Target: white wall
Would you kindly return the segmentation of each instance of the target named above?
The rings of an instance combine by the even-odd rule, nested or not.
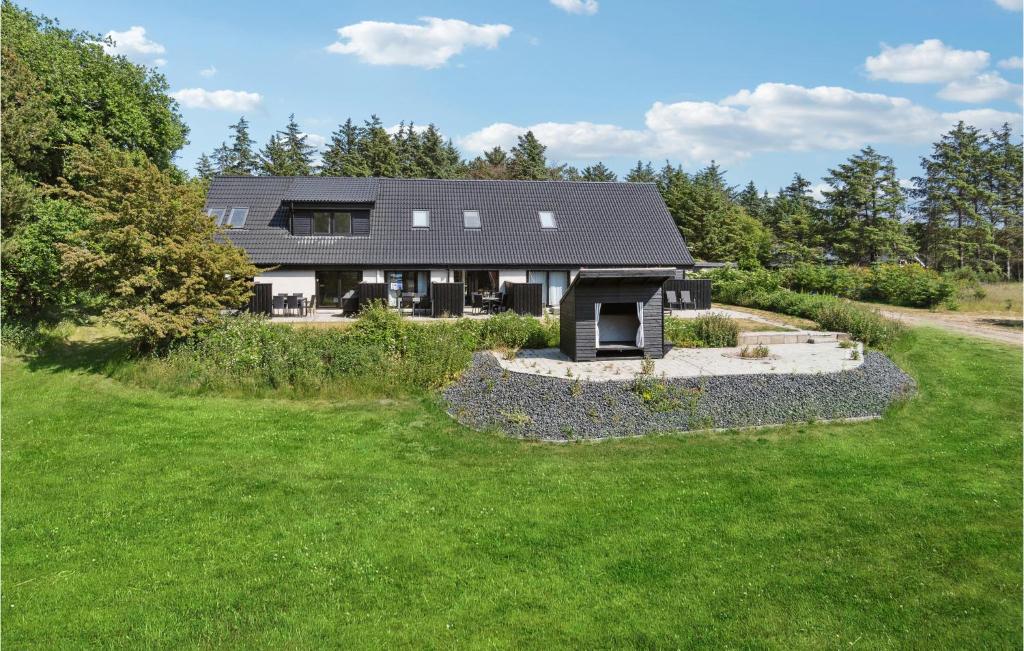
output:
[[[514,283],[527,283],[527,271],[524,269],[499,269],[498,274],[498,278],[499,290],[503,291],[505,282]]]
[[[314,270],[277,270],[261,273],[254,278],[256,283],[272,283],[272,294],[282,294],[301,293],[306,297],[316,296],[316,282]]]

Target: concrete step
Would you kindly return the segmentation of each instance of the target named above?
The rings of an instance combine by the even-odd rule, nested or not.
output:
[[[745,346],[791,344],[804,343],[834,343],[849,340],[848,333],[814,331],[762,331],[760,332],[741,332],[737,338],[737,345],[741,347]]]

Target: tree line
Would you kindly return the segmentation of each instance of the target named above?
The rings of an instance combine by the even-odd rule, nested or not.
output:
[[[732,262],[747,268],[759,266],[782,267],[802,262],[866,265],[884,261],[917,263],[939,271],[964,269],[1007,278],[1021,278],[1022,218],[1022,143],[1014,140],[1010,124],[988,133],[961,122],[933,144],[931,153],[921,158],[921,172],[905,187],[891,158],[867,146],[827,172],[821,200],[814,196],[812,182],[798,173],[772,196],[751,182],[741,188],[729,185],[721,168],[715,163],[691,173],[668,161],[657,171],[651,162],[638,161],[623,180],[656,183],[673,217],[697,259]],[[376,115],[358,125],[348,118],[332,135],[320,162],[292,115],[284,129],[274,133],[262,148],[257,149],[244,116],[231,126],[231,139],[198,161],[196,173],[205,179],[217,174],[272,175],[378,176],[400,178],[444,178],[594,181],[617,181],[619,177],[600,161],[581,169],[548,163],[545,146],[528,130],[508,152],[498,146],[471,160],[464,160],[456,147],[432,123],[422,130],[404,122],[390,134]]]

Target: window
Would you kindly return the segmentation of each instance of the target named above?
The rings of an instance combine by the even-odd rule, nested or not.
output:
[[[313,235],[350,235],[352,231],[352,215],[348,212],[313,212]]]
[[[221,208],[219,209],[208,209],[207,214],[214,219],[213,220],[216,225],[222,225],[223,223],[226,210]]]
[[[247,218],[248,208],[232,208],[228,219],[224,221],[224,224],[229,226],[232,228],[239,228],[244,227]]]
[[[313,232],[317,235],[327,235],[331,234],[331,225],[332,217],[331,213],[323,212],[315,212],[313,215],[314,227]]]
[[[430,215],[429,211],[423,210],[414,210],[412,213],[412,224],[413,228],[430,228]]]
[[[338,212],[334,214],[333,233],[341,235],[347,235],[351,233],[352,229],[352,217],[351,213],[345,212]]]
[[[549,211],[538,211],[541,227],[542,229],[552,229],[556,228],[556,223],[554,213]]]
[[[464,219],[464,228],[469,229],[481,229],[481,224],[480,215],[479,211],[471,210],[463,211]]]

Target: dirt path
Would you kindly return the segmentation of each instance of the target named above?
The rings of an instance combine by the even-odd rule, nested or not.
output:
[[[958,333],[1010,344],[1020,345],[1024,344],[1024,334],[1019,325],[1015,328],[1007,326],[1014,323],[1019,324],[1019,319],[988,315],[939,313],[934,313],[905,310],[880,310],[884,316],[899,320],[911,326],[918,325],[935,327]],[[1003,322],[1008,325],[996,325]]]

